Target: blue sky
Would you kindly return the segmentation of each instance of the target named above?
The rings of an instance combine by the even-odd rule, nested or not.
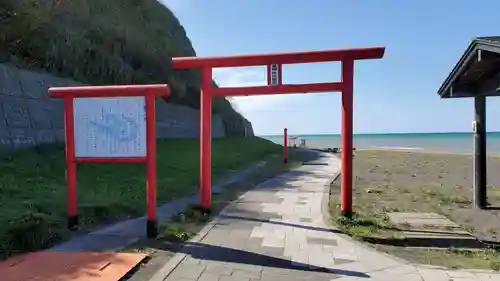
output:
[[[354,133],[441,132],[470,131],[473,114],[473,99],[441,100],[436,92],[439,87],[474,37],[500,35],[498,24],[498,0],[485,0],[478,2],[463,0],[415,0],[411,1],[389,0],[372,1],[300,0],[162,0],[179,18],[193,44],[198,56],[226,55],[314,50],[354,47],[386,46],[386,56],[380,60],[361,61],[355,64]],[[238,110],[251,121],[257,134],[280,134],[285,126],[293,134],[304,134],[339,133],[341,125],[340,96],[337,92],[316,94],[281,95],[234,98],[232,102]],[[340,80],[340,63],[315,63],[314,64],[286,65],[283,70],[283,83],[331,82]],[[222,86],[264,85],[266,81],[265,67],[257,67],[214,69],[214,79]],[[500,131],[498,98],[488,98],[487,129],[491,131]]]

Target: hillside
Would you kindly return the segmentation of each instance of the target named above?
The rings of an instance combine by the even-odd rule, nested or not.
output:
[[[54,74],[94,85],[119,84],[168,83],[173,91],[169,102],[199,108],[200,73],[196,70],[174,72],[171,66],[171,58],[179,56],[196,56],[195,51],[183,27],[171,11],[156,0],[0,0],[0,13],[1,31],[0,38],[0,62],[8,62],[27,69],[41,69]],[[216,99],[213,105],[214,113],[218,113],[222,116],[228,135],[243,135],[245,119],[233,109],[227,99]]]

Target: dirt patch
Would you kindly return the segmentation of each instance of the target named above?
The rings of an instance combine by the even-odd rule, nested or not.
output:
[[[354,160],[354,172],[353,209],[357,214],[353,220],[338,219],[337,223],[350,234],[371,242],[378,248],[413,261],[453,267],[461,267],[488,268],[499,268],[498,252],[491,245],[500,242],[500,210],[492,207],[500,205],[500,173],[493,172],[500,169],[500,158],[488,158],[488,168],[490,172],[488,176],[488,200],[493,209],[480,211],[472,209],[473,164],[471,156],[462,155],[383,151],[358,151]],[[473,251],[458,249],[434,249],[431,243],[422,245],[417,249],[410,249],[409,240],[405,240],[402,234],[402,230],[408,230],[408,226],[392,224],[386,214],[391,212],[413,212],[442,214],[457,223],[462,229],[483,240],[488,241],[490,245],[481,244]],[[339,189],[337,185],[331,189],[331,212],[337,216],[339,200]],[[475,262],[476,258],[482,259],[482,262]]]

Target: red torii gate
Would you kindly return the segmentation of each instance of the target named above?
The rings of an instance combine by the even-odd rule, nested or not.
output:
[[[211,97],[217,97],[259,95],[299,93],[329,92],[336,91],[342,92],[341,173],[341,212],[348,217],[352,214],[352,160],[353,138],[353,71],[355,60],[372,59],[380,59],[384,56],[385,47],[371,47],[369,48],[359,48],[271,54],[227,56],[221,57],[180,57],[172,59],[173,67],[179,70],[197,68],[201,70],[201,92],[200,119],[201,123],[200,134],[200,207],[207,212],[210,212],[211,199]],[[322,62],[329,61],[342,61],[342,82],[298,84],[282,84],[282,64],[288,64]],[[267,65],[268,81],[268,86],[235,87],[215,88],[212,85],[212,68],[231,67],[256,66],[258,65]]]

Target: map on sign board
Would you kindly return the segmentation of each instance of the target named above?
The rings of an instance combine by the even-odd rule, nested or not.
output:
[[[118,97],[116,98],[75,98],[73,103],[74,109],[74,125],[75,151],[76,157],[142,157],[146,156],[146,124],[145,97]]]

